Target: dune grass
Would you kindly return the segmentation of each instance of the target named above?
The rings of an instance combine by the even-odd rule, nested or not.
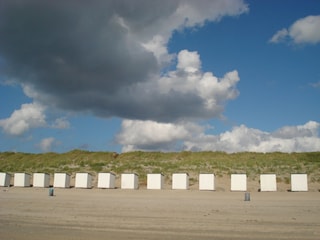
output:
[[[126,172],[134,172],[139,174],[139,180],[142,184],[146,182],[146,175],[149,173],[164,173],[169,181],[173,172],[185,172],[189,173],[191,181],[196,180],[199,173],[215,173],[217,177],[220,177],[234,173],[247,173],[249,181],[258,179],[260,174],[265,173],[276,173],[278,182],[288,182],[291,173],[307,173],[312,182],[320,182],[320,152],[300,153],[282,153],[278,152],[270,153],[254,153],[248,152],[228,154],[223,152],[173,152],[169,153],[155,152],[144,152],[138,151],[119,154],[111,152],[91,152],[79,150],[74,150],[69,152],[60,154],[56,153],[32,154],[28,153],[0,152],[0,172],[6,172],[10,173],[21,172],[33,173],[38,172],[44,172],[52,174],[55,172],[65,172],[71,174],[78,172],[89,172],[95,176],[99,172],[113,172],[119,174]]]

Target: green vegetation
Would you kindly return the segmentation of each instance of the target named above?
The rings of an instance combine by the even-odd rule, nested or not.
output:
[[[249,153],[249,152],[229,154],[222,152],[177,152],[173,153],[151,152],[132,152],[120,154],[109,152],[92,152],[77,150],[73,151],[61,154],[55,153],[35,154],[6,152],[0,153],[0,172],[6,172],[10,173],[21,172],[25,172],[29,173],[40,172],[52,173],[57,172],[65,172],[71,174],[78,172],[88,172],[94,175],[99,172],[112,172],[119,174],[126,172],[135,172],[139,174],[139,178],[141,182],[146,182],[146,175],[149,173],[163,173],[168,176],[175,172],[188,172],[192,181],[196,181],[199,173],[214,173],[219,177],[233,173],[247,173],[249,179],[255,180],[263,173],[276,173],[278,182],[287,182],[290,173],[307,173],[313,182],[320,182],[320,152],[302,153]]]

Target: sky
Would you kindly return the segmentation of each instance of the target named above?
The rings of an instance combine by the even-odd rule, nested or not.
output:
[[[230,153],[247,151],[252,152],[305,152],[320,151],[320,0],[270,0],[266,1],[224,0],[103,0],[87,1],[0,0],[0,151],[39,153],[46,152],[65,152],[73,150],[125,152],[132,151],[222,151]]]

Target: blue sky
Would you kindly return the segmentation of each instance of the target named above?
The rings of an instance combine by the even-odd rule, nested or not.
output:
[[[279,151],[288,152],[320,151],[320,110],[320,2],[315,0],[279,1],[190,1],[95,1],[88,3],[73,1],[58,2],[50,1],[0,1],[0,28],[0,151],[39,152],[65,152],[76,148],[91,151],[112,151],[121,152],[138,150],[151,151],[215,151],[238,152],[244,151],[267,152]]]

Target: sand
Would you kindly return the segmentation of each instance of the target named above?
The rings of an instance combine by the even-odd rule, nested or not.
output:
[[[320,239],[320,192],[250,192],[251,201],[244,201],[244,192],[229,192],[189,190],[151,190],[141,189],[137,190],[105,189],[54,189],[55,196],[49,197],[48,189],[38,188],[0,188],[0,233],[1,239],[22,239],[27,240],[48,239],[168,239],[292,239]]]

